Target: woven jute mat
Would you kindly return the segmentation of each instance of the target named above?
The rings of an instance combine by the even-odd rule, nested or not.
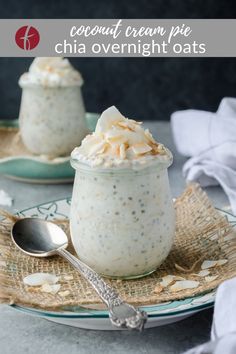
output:
[[[161,267],[151,275],[137,280],[107,280],[119,293],[126,301],[138,305],[147,305],[194,296],[201,293],[210,291],[218,286],[223,281],[236,275],[236,238],[231,227],[226,218],[219,213],[211,204],[207,196],[197,184],[191,184],[175,202],[176,215],[177,217],[175,243],[168,257]],[[74,306],[78,305],[96,308],[101,302],[98,296],[86,280],[65,261],[59,257],[53,257],[45,259],[30,257],[18,251],[11,241],[10,234],[11,225],[17,217],[7,214],[5,219],[0,223],[0,302],[5,303],[13,303],[47,309],[59,309],[69,305]],[[55,274],[60,277],[61,290],[56,294],[44,293],[34,288],[33,290],[23,283],[23,277],[35,272],[47,272]],[[171,291],[169,286],[159,293],[155,292],[162,277],[169,274],[180,276],[188,280],[199,280],[199,287],[192,289],[187,289],[176,292]],[[194,274],[201,270],[201,265],[204,260],[218,260],[227,258],[227,263],[210,269],[212,275],[218,275],[214,281],[206,281],[205,277],[198,277]],[[69,235],[68,220],[55,220]],[[69,251],[73,251],[71,244]]]
[[[33,155],[24,145],[20,135],[19,129],[16,127],[0,127],[0,158],[19,156],[33,156]]]
[[[0,127],[0,159],[8,158],[13,157],[24,157],[35,158],[43,162],[61,162],[70,157],[68,156],[58,156],[58,157],[46,155],[37,155],[28,150],[24,144],[18,127]]]

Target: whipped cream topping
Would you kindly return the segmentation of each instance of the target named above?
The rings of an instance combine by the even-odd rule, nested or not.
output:
[[[99,119],[94,133],[87,135],[81,144],[81,146],[74,149],[71,155],[72,159],[85,163],[91,166],[99,166],[107,168],[116,167],[125,167],[137,165],[143,165],[158,158],[161,161],[169,161],[172,157],[171,153],[161,144],[155,141],[148,129],[143,129],[141,122],[126,118],[120,113],[116,107],[112,106],[103,112]]]
[[[83,84],[83,80],[81,74],[70,64],[69,60],[61,57],[36,57],[33,61],[29,68],[29,71],[25,73],[20,77],[19,84],[22,87],[30,85],[39,85],[51,87],[64,86],[80,86]]]

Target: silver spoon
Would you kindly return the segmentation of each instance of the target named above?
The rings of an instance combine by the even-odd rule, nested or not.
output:
[[[91,284],[103,302],[107,305],[111,322],[114,325],[121,328],[134,329],[142,330],[147,319],[147,315],[146,312],[139,310],[124,302],[114,289],[107,284],[105,282],[97,273],[66,250],[68,243],[68,238],[62,229],[54,223],[36,218],[25,218],[17,221],[13,226],[11,232],[12,239],[15,245],[22,251],[28,255],[38,257],[46,257],[55,255],[59,255],[65,258],[75,269],[79,271],[84,278]]]

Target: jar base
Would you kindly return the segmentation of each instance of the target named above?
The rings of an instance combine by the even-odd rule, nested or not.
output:
[[[157,268],[156,268],[152,270],[142,274],[127,276],[115,276],[102,274],[100,273],[101,276],[105,278],[107,278],[115,280],[132,280],[141,278],[149,275],[155,272]]]

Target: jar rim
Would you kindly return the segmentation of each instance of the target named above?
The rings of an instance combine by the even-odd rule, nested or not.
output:
[[[88,163],[71,158],[70,161],[71,165],[76,171],[78,170],[82,171],[86,173],[94,173],[108,175],[112,175],[117,174],[121,175],[132,174],[145,174],[149,173],[153,171],[161,171],[168,168],[172,164],[173,160],[173,156],[169,149],[166,149],[168,153],[167,159],[163,160],[157,159],[153,159],[144,164],[136,163],[138,164],[131,164],[128,166],[121,166],[123,167],[117,166],[112,167],[92,166],[88,164]]]

